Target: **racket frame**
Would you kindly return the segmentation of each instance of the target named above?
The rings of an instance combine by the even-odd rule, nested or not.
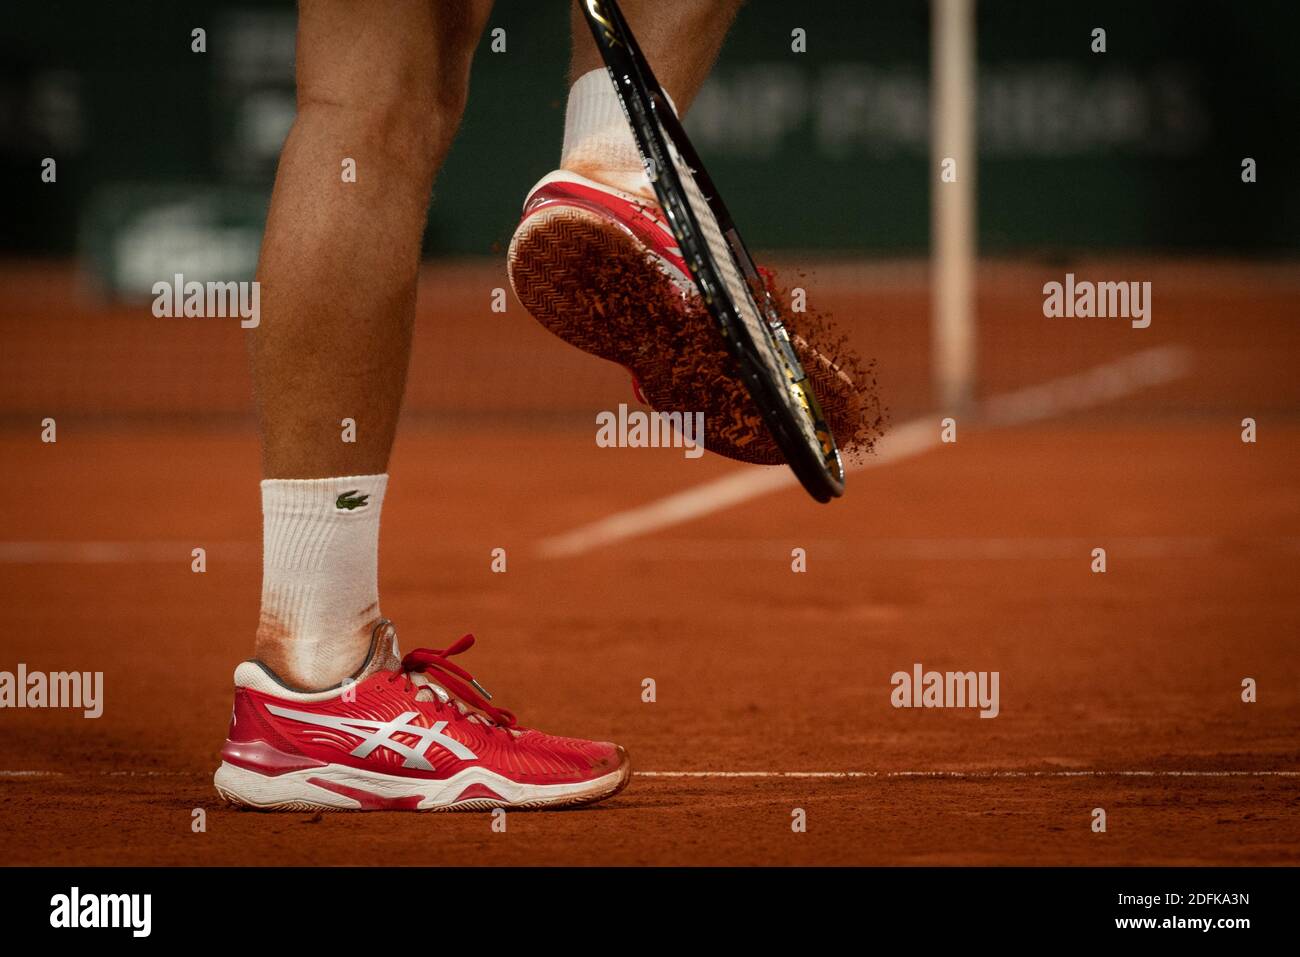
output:
[[[844,493],[843,461],[811,384],[798,359],[777,307],[718,191],[640,49],[615,0],[582,0],[583,10],[645,164],[647,174],[701,296],[737,364],[741,380],[796,477],[815,500],[825,503]],[[756,341],[732,297],[689,199],[670,150],[675,150],[714,218],[767,340],[766,345],[779,364],[775,369],[759,355],[765,345]]]

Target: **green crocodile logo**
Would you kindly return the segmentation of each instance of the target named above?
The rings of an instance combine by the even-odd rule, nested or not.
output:
[[[367,504],[369,496],[368,494],[358,494],[359,490],[354,489],[340,494],[336,500],[336,508],[340,510],[353,510]]]

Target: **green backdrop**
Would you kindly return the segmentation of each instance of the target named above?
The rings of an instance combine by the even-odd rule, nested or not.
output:
[[[979,235],[984,253],[1110,248],[1279,254],[1300,249],[1300,195],[1293,178],[1300,79],[1293,66],[1300,5],[1293,3],[1033,3],[987,0],[978,4],[979,94]],[[5,248],[20,253],[67,253],[81,244],[116,282],[129,285],[179,248],[197,270],[239,274],[251,268],[280,142],[293,114],[293,6],[289,3],[46,3],[9,9],[0,28],[4,112],[0,156],[6,187]],[[687,123],[754,247],[903,254],[923,252],[928,243],[929,4],[916,0],[799,3],[753,0],[742,11],[714,73]],[[569,21],[564,0],[499,0],[489,25],[506,30],[506,52],[493,54],[486,34],[475,61],[469,107],[457,143],[437,184],[425,243],[429,254],[486,254],[502,248],[527,188],[557,163],[563,120]],[[1242,184],[1239,164],[1247,155],[1258,161],[1258,183]],[[40,183],[40,161],[57,157],[57,184]],[[190,52],[190,30],[207,30],[207,53]],[[1107,53],[1090,52],[1091,30],[1107,30]],[[807,53],[791,52],[791,30],[806,30]]]

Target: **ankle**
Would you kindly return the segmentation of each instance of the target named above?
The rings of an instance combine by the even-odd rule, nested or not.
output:
[[[380,618],[377,579],[378,531],[387,475],[370,475],[301,480],[269,480],[263,482],[264,550],[262,602],[255,647],[258,658],[287,684],[306,689],[329,688],[355,672],[370,647],[372,633]]]
[[[655,196],[630,127],[606,70],[591,70],[579,78],[570,89],[566,111],[564,140],[560,167],[617,189],[653,200]]]

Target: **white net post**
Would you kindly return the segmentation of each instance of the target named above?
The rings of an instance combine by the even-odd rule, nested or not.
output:
[[[976,357],[974,278],[976,255],[976,164],[975,133],[976,75],[974,0],[932,0],[931,97],[931,260],[933,376],[940,409],[952,413],[969,406],[974,394]]]

